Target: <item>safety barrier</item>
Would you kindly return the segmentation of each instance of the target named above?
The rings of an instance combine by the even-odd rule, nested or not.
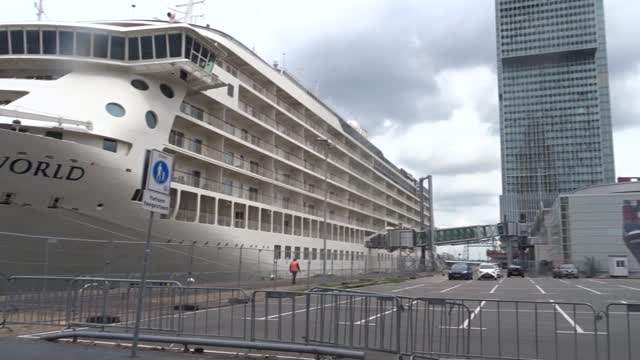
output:
[[[308,344],[313,343],[400,354],[401,328],[400,318],[403,307],[397,297],[386,295],[375,295],[363,293],[265,291],[255,291],[252,296],[251,317],[251,340],[273,341]]]
[[[143,330],[168,332],[175,335],[283,345],[320,346],[368,350],[423,359],[452,357],[482,359],[591,359],[628,360],[640,358],[640,342],[635,341],[634,334],[640,333],[640,304],[608,304],[603,312],[599,312],[588,303],[429,298],[412,298],[354,290],[340,290],[329,288],[314,288],[307,292],[284,291],[255,291],[249,294],[238,288],[191,287],[173,281],[151,280],[144,290]],[[135,300],[141,290],[137,280],[123,279],[43,277],[9,277],[10,290],[1,297],[3,319],[6,324],[47,324],[62,328],[77,327],[97,328],[101,330],[129,331],[133,328]]]
[[[605,313],[606,317],[606,329],[607,349],[606,358],[610,360],[615,360],[619,359],[630,360],[640,358],[640,343],[637,339],[637,336],[640,332],[640,303],[619,303],[607,304]]]

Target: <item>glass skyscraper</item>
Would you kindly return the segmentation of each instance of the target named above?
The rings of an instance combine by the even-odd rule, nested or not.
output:
[[[558,193],[569,192],[595,184],[615,182],[603,4],[602,0],[496,0],[496,13],[502,174],[501,218],[516,222],[523,217],[531,223],[541,204],[549,205]]]

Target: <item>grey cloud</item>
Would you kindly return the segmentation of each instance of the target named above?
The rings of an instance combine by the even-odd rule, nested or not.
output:
[[[438,98],[434,79],[437,72],[447,68],[457,68],[495,62],[494,24],[493,19],[493,1],[475,2],[474,16],[468,16],[468,1],[455,1],[441,2],[435,7],[424,1],[407,2],[387,1],[375,20],[347,33],[331,33],[309,39],[307,43],[291,52],[292,68],[303,67],[302,77],[307,84],[313,84],[318,80],[321,98],[331,97],[331,104],[347,117],[356,119],[372,134],[376,134],[385,119],[392,119],[405,125],[420,122],[442,120],[447,118],[452,107]]]
[[[493,154],[486,154],[486,156],[455,160],[447,159],[435,159],[431,161],[425,161],[415,157],[410,154],[406,154],[396,159],[399,163],[404,165],[408,168],[417,170],[424,169],[428,170],[416,172],[423,173],[427,172],[435,176],[440,175],[452,175],[477,174],[486,173],[500,168],[500,159]]]

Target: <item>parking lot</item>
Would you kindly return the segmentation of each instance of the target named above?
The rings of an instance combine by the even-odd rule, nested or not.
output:
[[[180,327],[183,335],[307,344],[316,344],[370,350],[368,358],[383,359],[394,353],[423,353],[431,355],[471,355],[478,358],[544,359],[636,359],[640,354],[640,344],[634,342],[632,335],[640,333],[640,309],[633,304],[640,304],[640,279],[597,279],[503,278],[499,280],[448,280],[446,276],[437,275],[402,282],[333,292],[256,291],[249,302],[227,301],[239,296],[226,290],[196,292],[197,288],[190,288],[191,299],[183,299],[183,303],[198,304],[198,309],[178,315],[170,311],[162,297],[156,298],[157,308],[148,310],[143,326],[153,329]],[[123,323],[115,325],[115,330],[131,328],[131,319],[123,318]],[[113,300],[122,293],[115,290]]]

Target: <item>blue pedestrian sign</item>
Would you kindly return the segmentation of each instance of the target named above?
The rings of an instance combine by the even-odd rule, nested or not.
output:
[[[172,175],[173,163],[173,156],[157,150],[151,150],[149,154],[149,158],[147,172],[146,190],[149,190],[164,194],[169,194]]]

